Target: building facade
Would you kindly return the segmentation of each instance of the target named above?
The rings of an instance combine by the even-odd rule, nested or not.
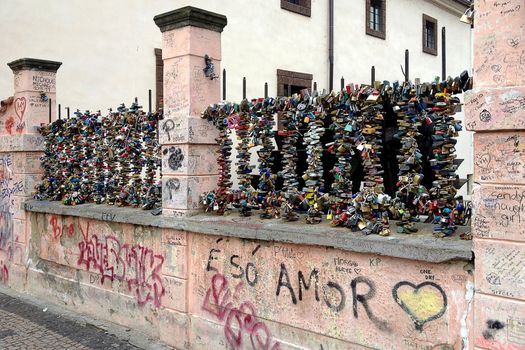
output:
[[[160,83],[155,50],[163,46],[157,30],[152,23],[153,15],[188,5],[203,8],[226,15],[229,23],[223,34],[222,65],[227,71],[227,99],[237,101],[242,98],[242,79],[247,78],[247,98],[259,97],[264,94],[264,82],[268,83],[269,96],[284,92],[285,85],[312,87],[315,81],[319,89],[330,87],[330,61],[333,68],[333,88],[339,89],[341,76],[348,83],[370,83],[371,66],[375,66],[377,80],[403,80],[402,66],[405,61],[405,48],[410,51],[410,68],[409,77],[429,81],[441,75],[442,53],[442,28],[446,27],[446,57],[447,75],[455,76],[471,67],[470,26],[458,20],[467,7],[465,0],[360,0],[356,1],[300,0],[247,1],[237,0],[186,0],[149,2],[140,0],[43,2],[31,0],[21,1],[7,0],[2,7],[2,27],[1,47],[0,58],[1,62],[9,62],[18,57],[39,57],[64,62],[57,84],[63,87],[58,93],[57,101],[63,108],[101,110],[117,106],[123,102],[129,104],[135,96],[146,106],[149,88],[156,96]],[[5,97],[12,88],[11,71],[6,65],[0,68],[0,90]],[[330,51],[330,8],[333,3],[333,47]]]

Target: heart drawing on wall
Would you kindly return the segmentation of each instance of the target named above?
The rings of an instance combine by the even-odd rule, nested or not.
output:
[[[440,318],[445,312],[447,308],[447,296],[440,286],[433,282],[424,282],[418,285],[405,281],[401,281],[394,286],[392,292],[393,297],[396,303],[407,313],[414,323],[417,330],[422,331],[425,323]]]
[[[24,97],[20,97],[15,99],[15,112],[21,123],[23,120],[24,115],[26,108],[26,98]]]

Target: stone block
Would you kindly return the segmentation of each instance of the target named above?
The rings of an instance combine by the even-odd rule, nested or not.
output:
[[[181,56],[190,55],[201,57],[203,57],[207,54],[210,57],[216,60],[221,60],[221,34],[218,32],[212,31],[202,28],[191,26],[184,27],[164,32],[162,34],[163,49],[162,56],[164,60]]]
[[[163,265],[162,274],[174,277],[184,278],[188,278],[187,271],[187,253],[188,247],[180,245],[168,243],[162,244],[162,254],[165,260]]]
[[[7,134],[39,134],[37,129],[40,125],[49,123],[49,100],[43,101],[39,92],[27,91],[14,93],[14,112],[15,110],[14,116],[8,116],[5,126]],[[46,98],[56,102],[56,93],[47,93]],[[52,105],[51,114],[52,116],[56,115],[56,105],[53,101]],[[12,122],[8,121],[12,117]]]
[[[178,57],[164,60],[164,79],[163,84],[164,98],[164,112],[167,118],[175,117],[181,115],[199,117],[205,108],[210,104],[220,101],[220,83],[219,79],[210,79],[205,76],[204,71],[205,63],[203,57],[187,56]],[[215,72],[220,72],[220,64],[218,60],[215,63]]]
[[[237,328],[242,328],[243,345],[250,343],[250,322],[259,322],[259,339],[268,339],[271,333],[271,348],[276,340],[310,349],[308,340],[279,331],[279,326],[310,334],[322,334],[327,337],[369,348],[421,349],[443,344],[459,348],[463,340],[460,331],[462,322],[468,322],[467,301],[473,292],[472,278],[465,263],[434,264],[369,254],[363,254],[296,244],[264,242],[228,237],[193,235],[190,262],[191,269],[188,292],[190,313],[211,323],[195,331],[192,341],[213,344],[208,348],[222,348],[233,344],[217,343],[219,334],[232,330],[237,339]],[[251,314],[247,325],[246,318],[236,316],[237,312]],[[366,300],[366,307],[358,300]],[[220,306],[229,305],[227,310]]]
[[[480,292],[494,295],[525,300],[525,243],[508,242],[482,239],[476,239],[474,243],[474,251],[477,263],[475,270],[476,289]]]
[[[174,245],[187,245],[187,237],[188,233],[184,231],[181,231],[173,229],[162,229],[162,236],[161,241],[162,243],[166,243]]]
[[[177,349],[190,349],[188,333],[190,328],[190,323],[188,315],[170,309],[162,308],[158,311],[160,340]]]
[[[12,163],[16,173],[23,174],[42,174],[43,170],[41,167],[41,162],[40,158],[44,154],[41,152],[13,152],[12,155]]]
[[[56,93],[56,72],[43,71],[35,70],[21,70],[14,73],[14,88],[16,92],[23,92],[27,91],[34,92],[43,92],[47,94],[52,93]]]
[[[489,86],[497,87],[506,86],[516,86],[525,85],[525,58],[523,50],[525,18],[525,8],[522,0],[508,0],[506,1],[477,1],[475,10],[474,43],[474,62],[473,69],[475,76],[474,83],[476,87]]]
[[[162,183],[162,207],[167,209],[188,210],[197,210],[201,209],[201,202],[200,197],[202,193],[212,190],[215,188],[218,176],[183,176],[171,177],[163,176]]]
[[[473,131],[500,130],[513,130],[525,128],[525,87],[506,87],[504,88],[481,88],[472,90],[465,93],[465,124],[467,129]]]
[[[486,183],[517,184],[525,184],[525,131],[505,131],[507,132],[484,133],[478,133],[474,134],[474,177],[475,181]]]
[[[183,144],[181,145],[174,145],[162,146],[162,172],[163,176],[192,175],[202,176],[207,175],[218,175],[218,168],[216,160],[217,156],[216,151],[220,148],[216,145],[203,145]]]
[[[473,234],[479,238],[488,238],[519,241],[525,241],[525,186],[511,185],[499,185],[483,184],[474,188],[473,193],[473,202],[476,209],[473,218],[472,224]]]
[[[209,144],[216,145],[215,137],[216,139],[218,137],[219,133],[216,127],[210,122],[198,116],[188,116],[187,114],[173,113],[171,115],[167,116],[161,121],[159,129],[159,137],[160,143],[164,145],[183,144],[191,143],[192,144]]]
[[[478,293],[475,298],[474,327],[473,332],[475,346],[485,349],[497,349],[514,350],[525,349],[525,303],[520,301],[490,296]]]
[[[44,151],[44,139],[41,135],[33,134],[28,134],[16,135],[0,135],[0,152],[25,151]]]
[[[183,279],[167,276],[162,276],[162,283],[165,289],[165,292],[161,303],[163,307],[182,312],[187,312],[187,292],[186,294],[187,281]]]

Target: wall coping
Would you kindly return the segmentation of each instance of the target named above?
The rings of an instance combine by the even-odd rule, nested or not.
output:
[[[218,32],[222,32],[227,23],[227,19],[226,16],[191,6],[187,6],[172,11],[157,15],[153,19],[156,25],[160,28],[161,32],[167,31],[187,26],[194,26]]]
[[[255,216],[244,218],[235,213],[227,216],[219,216],[207,214],[200,214],[192,217],[154,216],[150,212],[135,208],[90,204],[84,204],[77,206],[66,206],[56,202],[29,200],[24,203],[25,210],[31,212],[73,216],[105,221],[159,227],[211,235],[231,237],[288,243],[321,246],[362,253],[367,253],[437,263],[455,260],[472,261],[472,241],[459,240],[459,233],[467,231],[468,227],[458,227],[458,232],[451,238],[438,239],[431,235],[433,225],[418,223],[419,231],[410,235],[393,233],[390,237],[383,237],[375,235],[364,236],[360,233],[354,233],[347,229],[331,227],[327,224],[311,225],[304,224],[304,221],[285,223],[280,220],[262,220]]]
[[[31,58],[21,58],[6,64],[11,68],[14,73],[21,70],[32,70],[52,72],[56,73],[59,68],[62,64],[62,62]]]

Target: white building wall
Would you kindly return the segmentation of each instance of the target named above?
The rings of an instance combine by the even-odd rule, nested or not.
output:
[[[307,17],[281,9],[279,0],[158,0],[154,1],[136,0],[70,0],[66,1],[40,0],[3,0],[0,12],[2,34],[0,38],[0,96],[8,96],[12,90],[12,73],[5,63],[21,57],[45,58],[64,62],[57,77],[57,100],[64,106],[83,109],[103,109],[116,106],[122,102],[129,103],[136,95],[143,103],[147,103],[147,90],[155,88],[155,61],[153,49],[162,45],[160,32],[152,20],[155,15],[183,6],[190,5],[227,15],[229,22],[223,33],[223,67],[227,69],[227,99],[238,100],[242,97],[242,76],[247,77],[247,95],[254,98],[263,95],[264,82],[268,82],[270,95],[275,95],[277,88],[276,69],[284,69],[312,74],[320,89],[328,87],[328,0],[312,0],[312,17]],[[335,0],[335,51],[334,88],[338,88],[341,75],[348,82],[370,82],[370,66],[375,65],[377,80],[402,80],[400,65],[404,63],[404,48],[410,49],[410,78],[420,77],[425,82],[441,74],[441,26],[447,26],[447,72],[454,75],[470,67],[469,26],[458,21],[459,15],[444,10],[425,0],[387,0],[386,41],[365,34],[365,0]],[[433,56],[422,52],[421,43],[422,12],[438,19],[438,56]]]
[[[0,98],[12,95],[12,73],[5,63],[21,57],[30,57],[62,61],[63,65],[57,75],[57,101],[64,107],[105,111],[109,107],[115,108],[122,102],[129,104],[135,96],[146,107],[148,89],[152,89],[155,97],[155,63],[154,48],[161,48],[161,33],[153,21],[154,16],[183,6],[190,5],[226,15],[229,21],[222,35],[223,67],[227,69],[227,99],[235,101],[242,99],[242,76],[247,77],[247,97],[261,97],[264,92],[264,82],[269,82],[269,95],[275,95],[277,90],[277,68],[312,74],[320,89],[328,88],[328,0],[312,0],[312,17],[306,17],[280,8],[280,0],[113,0],[109,1],[97,0],[3,0],[0,7]],[[334,88],[339,88],[341,75],[347,82],[370,82],[370,67],[375,64],[377,80],[404,80],[399,66],[404,64],[404,49],[410,49],[410,77],[428,81],[441,74],[441,26],[447,27],[447,73],[454,76],[466,69],[470,70],[470,27],[459,21],[459,15],[436,6],[433,0],[386,0],[386,41],[365,34],[365,0],[335,0],[335,47]],[[422,13],[438,19],[438,57],[421,52]],[[470,136],[463,134],[457,148],[459,158],[469,159],[472,150]],[[473,172],[470,160],[460,168],[460,177]]]
[[[410,69],[409,74],[412,81],[418,76],[423,81],[432,81],[437,76],[441,76],[442,44],[441,27],[446,26],[447,58],[447,75],[457,76],[464,70],[470,71],[471,66],[470,43],[470,26],[459,21],[460,15],[436,6],[433,2],[421,0],[386,0],[386,36],[385,40],[365,34],[365,10],[364,1],[335,1],[335,34],[334,41],[335,51],[334,88],[339,88],[341,75],[345,78],[345,82],[370,82],[370,67],[375,65],[376,75],[376,80],[403,81],[404,79],[400,66],[404,66],[405,58],[405,49],[409,49],[410,57]],[[438,20],[438,56],[422,52],[422,17],[423,13]]]

